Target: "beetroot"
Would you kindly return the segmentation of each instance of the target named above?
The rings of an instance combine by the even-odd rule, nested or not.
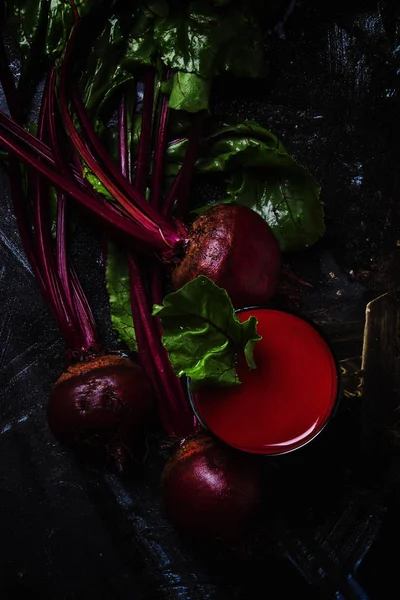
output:
[[[162,477],[162,491],[166,514],[176,528],[187,535],[208,539],[213,538],[231,542],[240,540],[249,530],[261,504],[262,496],[262,479],[258,464],[247,456],[232,449],[205,433],[201,433],[184,441],[166,465]]]
[[[72,364],[60,377],[52,390],[47,408],[47,418],[49,427],[57,439],[65,444],[95,449],[106,448],[107,452],[115,458],[118,467],[122,469],[127,455],[137,435],[149,421],[154,407],[153,389],[149,380],[140,367],[129,359],[118,355],[103,355],[84,362]]]
[[[254,305],[263,305],[274,295],[281,264],[281,253],[277,242],[270,228],[263,218],[249,208],[238,204],[221,204],[210,209],[195,220],[190,229],[184,247],[184,257],[172,272],[172,284],[175,290],[200,275],[205,275],[217,285],[226,289],[236,309]]]

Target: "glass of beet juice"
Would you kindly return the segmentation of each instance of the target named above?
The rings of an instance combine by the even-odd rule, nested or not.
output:
[[[238,311],[238,316],[243,322],[253,315],[258,319],[258,332],[263,339],[255,344],[255,354],[256,370],[249,369],[243,357],[238,360],[238,374],[241,385],[225,387],[205,387],[193,393],[189,392],[193,408],[201,424],[227,444],[240,450],[254,454],[275,455],[286,453],[300,448],[315,438],[322,430],[334,412],[339,398],[339,370],[331,349],[316,327],[305,319],[285,311],[262,307],[254,307]]]

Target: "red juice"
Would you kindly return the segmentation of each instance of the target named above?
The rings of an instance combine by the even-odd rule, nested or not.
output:
[[[284,453],[299,448],[315,437],[325,425],[335,406],[338,393],[338,373],[334,358],[328,345],[314,327],[304,320],[289,313],[273,309],[257,308],[239,312],[238,316],[243,322],[253,315],[258,319],[258,332],[263,339],[255,344],[256,370],[250,370],[242,356],[238,361],[238,376],[242,383],[238,386],[205,388],[195,393],[193,400],[197,414],[206,427],[224,442],[238,449],[252,453],[269,455]]]

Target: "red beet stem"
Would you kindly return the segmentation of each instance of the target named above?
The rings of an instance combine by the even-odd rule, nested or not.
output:
[[[59,91],[58,98],[61,115],[68,133],[84,161],[108,191],[120,204],[125,210],[128,218],[135,220],[136,232],[133,238],[153,246],[153,250],[172,248],[179,240],[179,236],[176,230],[156,212],[120,172],[110,158],[97,137],[82,101],[76,91],[71,94],[76,113],[87,134],[87,140],[83,141],[76,129],[68,108],[68,90],[69,74],[71,58],[79,27],[79,16],[76,16],[76,20],[66,47],[64,58],[61,64],[59,75]],[[95,154],[97,154],[105,165],[99,165]],[[92,145],[91,149],[87,141]],[[116,219],[115,213],[112,218]]]
[[[151,310],[152,302],[149,300],[139,262],[138,257],[129,253],[129,267],[131,287],[131,303],[132,313],[139,353],[139,360],[144,370],[153,383],[158,403],[158,410],[161,422],[166,432],[171,435],[186,435],[193,431],[193,420],[188,403],[180,382],[173,371],[170,361],[161,341],[161,333],[156,320],[152,317]],[[126,115],[126,104],[122,102],[119,113],[119,154],[121,171],[126,170],[129,164],[129,153],[127,140]],[[162,301],[162,293],[161,280],[159,279],[157,285],[157,300]]]
[[[151,353],[149,338],[146,331],[146,327],[142,326],[140,306],[136,301],[136,294],[138,295],[142,304],[146,304],[146,296],[144,288],[136,291],[135,300],[131,290],[131,299],[132,313],[138,347],[138,355],[139,361],[144,371],[152,382],[157,398],[162,397],[162,386],[157,373],[156,366]],[[127,108],[125,98],[120,103],[119,114],[118,132],[119,138],[119,157],[121,172],[127,172],[130,179],[132,177],[129,168],[130,148],[129,150],[126,112]],[[172,431],[173,429],[169,416],[162,404],[159,408],[160,419],[167,431]],[[139,272],[139,267],[136,256],[130,255],[129,260],[130,277],[132,282],[134,274],[131,271]],[[142,286],[141,276],[137,283]]]
[[[189,206],[190,187],[193,173],[197,157],[197,151],[200,139],[202,129],[205,117],[205,113],[198,113],[194,116],[191,129],[189,134],[187,151],[181,168],[170,189],[165,200],[162,212],[166,217],[170,216],[175,205],[175,216],[180,219],[187,214]]]
[[[54,170],[48,163],[39,159],[34,148],[21,144],[18,135],[8,127],[4,127],[4,121],[0,110],[0,141],[4,147],[15,155],[21,160],[40,172],[55,186],[68,194],[108,225],[118,230],[130,238],[134,243],[138,244],[142,251],[154,252],[154,250],[166,250],[173,246],[172,240],[167,240],[160,232],[154,233],[120,215],[106,204],[99,202],[75,183],[72,178],[65,176]],[[19,131],[24,129],[18,126]],[[176,233],[176,242],[179,239]],[[50,162],[54,164],[54,158]]]
[[[79,321],[80,329],[83,342],[83,347],[88,349],[88,351],[93,351],[100,350],[101,345],[99,341],[98,331],[92,311],[79,279],[73,266],[70,263],[69,270],[70,284],[72,291],[74,309]]]
[[[30,264],[35,277],[44,295],[46,290],[42,275],[38,266],[35,254],[33,249],[30,229],[26,220],[25,210],[26,202],[21,182],[22,174],[19,168],[19,164],[14,157],[10,156],[8,171],[11,191],[11,197],[13,204],[14,211],[21,240],[24,251]]]
[[[9,171],[12,196],[19,231],[24,249],[42,293],[50,310],[56,321],[70,352],[82,351],[81,337],[79,329],[75,329],[70,303],[65,291],[62,280],[59,280],[52,248],[49,232],[46,233],[48,189],[44,186],[39,174],[28,171],[29,179],[31,183],[32,195],[32,226],[28,224],[29,206],[26,196],[21,184],[21,175],[16,160],[10,156]],[[16,90],[9,78],[2,79],[2,85],[13,92],[5,95],[9,103],[11,97],[13,104],[9,107],[12,115],[18,121],[21,117],[22,105],[21,96]],[[49,106],[48,85],[46,84],[43,96],[38,125],[38,134],[41,139],[45,135]],[[57,238],[57,246],[61,252],[62,241]]]
[[[122,175],[131,181],[131,174],[129,166],[129,156],[127,128],[126,107],[126,101],[124,96],[121,101],[119,109],[118,122],[119,155],[120,164],[121,170]]]
[[[57,272],[66,295],[69,307],[72,307],[72,298],[68,270],[66,247],[66,204],[67,200],[65,194],[61,192],[57,196],[57,212],[56,235],[56,256]]]
[[[93,150],[93,154],[100,159],[101,165],[82,144],[78,134],[79,141],[77,145],[79,151],[83,150],[85,163],[88,156],[91,163],[90,167],[94,173],[105,186],[111,185],[110,192],[138,222],[157,231],[161,229],[165,237],[171,237],[173,241],[177,241],[175,230],[160,214],[150,206],[145,197],[145,187],[143,193],[138,186],[132,186],[128,179],[122,175],[97,137],[79,94],[73,89],[72,98],[76,112]],[[61,104],[65,105],[62,88],[60,86]],[[73,126],[73,120],[67,117],[69,129]],[[138,157],[137,173],[141,172],[139,161],[140,154]],[[150,136],[151,134],[151,114],[150,116]],[[74,140],[77,138],[74,131]]]
[[[142,116],[137,159],[137,166],[135,180],[135,185],[137,189],[142,195],[146,195],[147,181],[150,163],[151,149],[152,127],[155,84],[155,72],[153,68],[149,68],[146,72],[145,78],[143,82],[144,86],[142,108]]]
[[[167,131],[169,112],[168,104],[170,100],[165,96],[162,102],[161,112],[159,122],[158,133],[156,141],[153,167],[151,191],[151,204],[157,209],[160,207],[162,194],[163,180],[163,175],[165,155],[167,144]]]
[[[48,189],[39,173],[35,172],[33,176],[33,221],[35,232],[37,260],[46,284],[48,306],[52,311],[59,328],[70,351],[76,351],[83,350],[77,320],[72,312],[71,305],[68,300],[69,283],[67,272],[64,279],[65,289],[62,281],[58,276],[56,264],[54,259],[50,236],[47,227]],[[43,139],[48,131],[49,119],[48,112],[50,108],[48,92],[50,84],[46,84],[43,94],[38,126],[38,139]],[[60,242],[56,242],[56,246],[65,245],[65,236],[63,231]],[[61,250],[63,255],[67,254],[64,246]]]
[[[16,122],[0,110],[0,125],[4,130],[10,134],[10,139],[14,140],[18,143],[26,146],[36,153],[37,156],[46,160],[49,165],[54,166],[56,165],[52,152],[49,147],[36,137],[27,131]]]
[[[60,107],[63,119],[69,135],[78,151],[84,161],[106,189],[123,207],[128,215],[137,223],[151,232],[157,232],[159,236],[159,228],[154,222],[141,212],[125,194],[121,192],[118,186],[110,175],[100,168],[98,163],[94,155],[86,143],[81,139],[79,134],[75,127],[72,119],[69,113],[65,98],[65,89],[60,86]]]
[[[165,430],[169,435],[175,435],[181,437],[193,432],[193,418],[180,382],[172,370],[167,353],[162,345],[155,323],[151,315],[151,311],[138,261],[134,256],[130,255],[129,264],[131,283],[131,301],[132,311],[140,357],[142,357],[142,367],[151,379],[156,383],[155,387],[157,396],[160,419]]]
[[[73,310],[73,304],[71,292],[71,287],[69,279],[66,245],[66,196],[64,192],[57,192],[57,211],[56,234],[56,258],[57,270],[70,310]],[[48,111],[47,111],[49,135],[57,164],[64,176],[67,171],[63,158],[62,152],[57,143],[57,125],[56,112],[57,108],[54,103],[55,75],[54,68],[50,73],[49,80],[47,88],[46,101],[48,105]]]
[[[161,423],[166,432],[171,435],[174,434],[174,427],[168,409],[164,402],[164,394],[169,392],[163,388],[162,374],[163,366],[159,358],[153,354],[151,349],[154,342],[155,335],[153,325],[150,319],[146,318],[150,311],[149,305],[141,274],[139,265],[136,257],[129,255],[129,267],[131,286],[131,303],[132,313],[138,348],[138,355],[139,361],[145,373],[149,377],[153,384],[157,400],[157,408]]]
[[[45,144],[43,142],[20,126],[17,122],[17,120],[13,113],[13,120],[0,110],[0,125],[5,131],[10,133],[10,139],[14,139],[17,143],[21,143],[23,148],[24,145],[42,159],[50,166],[56,167],[56,162],[51,149]],[[80,164],[78,169],[75,164],[70,164],[69,167],[76,181],[81,185],[87,184],[87,180],[84,180],[80,174],[82,170]]]

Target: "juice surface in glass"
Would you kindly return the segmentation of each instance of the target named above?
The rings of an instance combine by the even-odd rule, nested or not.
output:
[[[328,344],[313,326],[306,321],[290,313],[273,309],[256,308],[243,310],[237,314],[243,322],[253,315],[258,319],[258,332],[263,339],[255,344],[255,354],[256,370],[250,370],[242,356],[238,360],[238,374],[241,385],[225,387],[205,387],[195,393],[192,400],[199,418],[207,428],[223,441],[238,449],[252,453],[269,455],[285,453],[299,448],[314,438],[326,424],[335,407],[339,386],[337,365]]]

